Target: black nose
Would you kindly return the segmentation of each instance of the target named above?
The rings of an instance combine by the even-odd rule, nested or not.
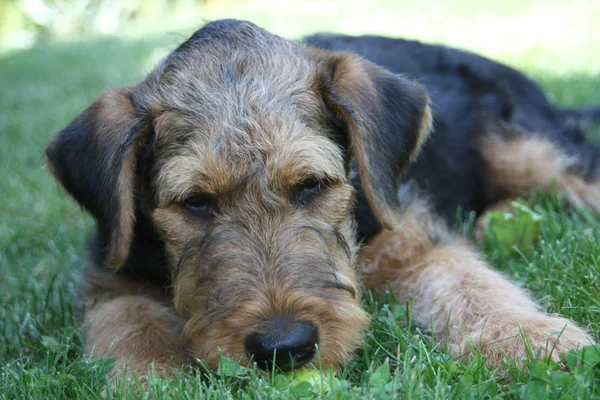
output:
[[[303,365],[310,361],[313,357],[315,353],[315,346],[318,342],[318,332],[316,327],[312,323],[304,321],[290,322],[283,319],[275,319],[269,330],[264,333],[254,333],[248,336],[245,341],[245,345],[248,355],[261,369],[265,370],[269,369],[274,365],[283,371],[288,371]]]

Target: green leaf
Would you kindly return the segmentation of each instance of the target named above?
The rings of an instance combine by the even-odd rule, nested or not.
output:
[[[469,388],[474,384],[475,380],[475,379],[472,375],[468,374],[461,376],[460,381],[461,385],[465,388]]]
[[[564,395],[560,396],[559,400],[575,400],[575,396],[571,394],[562,394]]]
[[[290,381],[285,375],[281,374],[276,374],[272,381],[272,386],[281,392],[286,391],[290,384]]]
[[[593,366],[600,363],[600,345],[595,345],[587,346],[582,349],[582,359],[584,363],[588,365]]]
[[[579,353],[574,350],[569,350],[568,354],[567,352],[566,360],[569,371],[574,371],[577,367],[579,356],[578,358],[578,354]]]
[[[239,362],[223,356],[221,355],[218,370],[220,376],[225,377],[239,377],[247,375],[250,371],[249,369],[240,365]]]
[[[390,359],[386,358],[385,362],[370,376],[369,381],[370,386],[375,387],[383,387],[390,379],[391,374],[390,373],[389,360]]]
[[[41,336],[43,346],[52,351],[56,351],[60,350],[62,346],[60,344],[56,339],[50,336]]]
[[[511,206],[515,211],[512,213],[505,213],[497,211],[487,213],[486,217],[488,220],[488,228],[486,231],[486,239],[495,241],[499,245],[502,250],[508,250],[514,246],[522,250],[526,250],[532,246],[540,235],[543,217],[526,206],[517,202],[511,202]]]
[[[574,380],[573,376],[568,373],[560,371],[552,373],[552,381],[556,386],[567,387],[571,386],[574,382]]]
[[[546,382],[550,382],[550,378],[551,374],[549,370],[547,365],[543,362],[537,362],[533,367],[531,371],[533,377],[537,379],[542,380]]]
[[[299,397],[303,397],[308,396],[312,394],[311,391],[313,387],[311,383],[306,381],[302,381],[292,386],[292,390],[295,395]]]
[[[524,399],[525,398],[532,400],[546,400],[548,397],[548,383],[541,380],[533,380],[524,387],[525,393]]]

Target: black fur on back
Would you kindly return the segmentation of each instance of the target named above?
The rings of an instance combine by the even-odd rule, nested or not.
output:
[[[426,86],[432,99],[434,116],[434,131],[418,158],[405,175],[405,180],[414,180],[429,196],[437,212],[451,223],[455,222],[459,206],[465,212],[474,211],[479,214],[489,204],[499,199],[496,191],[486,180],[483,161],[474,140],[493,124],[512,125],[529,132],[534,132],[551,137],[569,154],[577,154],[579,159],[578,172],[586,179],[600,179],[599,148],[586,139],[581,126],[600,122],[600,108],[574,109],[560,109],[552,105],[538,86],[523,74],[509,67],[477,55],[457,49],[411,41],[373,36],[356,37],[320,34],[306,38],[305,43],[325,49],[354,52],[379,65],[418,81]],[[359,195],[357,209],[360,236],[367,238],[379,230]]]

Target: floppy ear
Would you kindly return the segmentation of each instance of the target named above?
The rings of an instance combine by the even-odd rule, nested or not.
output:
[[[136,155],[139,144],[138,138],[143,130],[143,120],[137,117],[132,101],[132,88],[123,88],[111,90],[103,95],[56,136],[46,149],[49,169],[71,195],[96,218],[102,242],[106,244],[106,264],[118,268],[126,262],[133,235]]]
[[[351,154],[356,160],[363,188],[369,203],[380,223],[386,228],[390,229],[399,223],[400,205],[397,192],[404,169],[416,156],[431,129],[432,119],[427,92],[423,86],[406,79],[355,55],[342,53],[323,53],[319,54],[326,59],[320,66],[320,88],[325,104],[343,126]]]

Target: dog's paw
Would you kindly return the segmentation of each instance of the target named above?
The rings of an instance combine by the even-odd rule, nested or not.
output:
[[[507,316],[498,320],[476,333],[470,335],[458,346],[454,350],[462,355],[469,354],[476,350],[483,354],[489,367],[496,368],[501,368],[508,359],[520,364],[527,360],[549,358],[555,361],[560,361],[562,355],[566,354],[570,350],[578,350],[585,346],[594,344],[593,338],[573,322],[564,318],[537,313],[532,315],[516,317]]]
[[[573,322],[564,318],[543,315],[536,321],[528,322],[528,325],[523,325],[524,337],[527,339],[530,349],[534,351],[533,356],[539,352],[541,356],[548,357],[555,361],[559,361],[561,356],[571,350],[577,350],[588,345],[594,344],[593,338]]]

